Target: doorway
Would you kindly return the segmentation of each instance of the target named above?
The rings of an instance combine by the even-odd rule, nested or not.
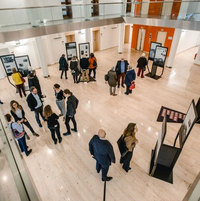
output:
[[[66,35],[66,39],[67,43],[74,42],[75,42],[75,35],[73,34],[71,35]]]
[[[157,36],[156,42],[161,43],[162,43],[162,47],[163,46],[165,45],[166,35],[167,37],[167,32],[164,32],[158,31]]]
[[[93,30],[93,49],[94,53],[95,51],[99,51],[100,49],[100,31],[99,30],[95,30],[94,32]]]
[[[136,49],[140,51],[143,51],[144,43],[144,42],[146,31],[145,29],[139,29],[138,32],[137,44],[137,48]]]
[[[125,28],[124,42],[125,43],[129,43],[130,31],[130,25],[126,25]]]

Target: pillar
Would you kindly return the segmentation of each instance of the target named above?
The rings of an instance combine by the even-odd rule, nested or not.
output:
[[[45,78],[49,76],[48,67],[47,69],[47,64],[44,52],[44,49],[42,45],[42,41],[41,37],[37,37],[35,38],[38,51],[41,63],[41,67],[42,69],[43,75]]]
[[[91,4],[90,6],[91,2],[90,0],[83,0],[84,9],[84,13],[85,21],[86,21],[90,20],[91,14]],[[87,4],[89,5],[86,5]]]
[[[175,29],[175,30],[172,43],[170,50],[169,56],[167,61],[167,65],[166,66],[170,68],[172,68],[173,62],[176,55],[176,53],[178,46],[182,31],[182,29]]]
[[[200,65],[200,44],[199,47],[196,58],[194,62],[194,64]]]
[[[87,28],[89,29],[85,29],[85,32],[86,36],[85,34],[86,38],[86,42],[89,42],[90,44],[90,52],[93,52],[93,39],[92,32],[92,28]]]
[[[122,24],[119,24],[119,37],[118,52],[120,54],[122,54],[123,50],[124,36],[124,23],[120,23]]]

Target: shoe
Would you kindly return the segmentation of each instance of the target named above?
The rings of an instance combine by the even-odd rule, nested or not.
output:
[[[57,138],[54,142],[54,144],[57,144]]]
[[[129,167],[129,170],[131,170],[131,167]]]
[[[68,77],[67,77],[64,79],[68,79]],[[61,77],[61,79],[62,79],[62,78]]]
[[[127,173],[129,170],[130,169],[127,170],[122,167]]]
[[[60,144],[62,140],[62,136],[59,140],[59,142]]]
[[[78,131],[72,128],[71,129],[72,131],[77,132],[78,132]]]
[[[120,87],[118,84],[118,89]]]
[[[113,95],[111,92],[110,95]]]
[[[30,149],[27,153],[26,157],[27,156],[29,156],[29,155],[32,151],[32,149]]]
[[[39,124],[39,127],[42,127],[42,124]]]
[[[143,78],[144,78],[144,76],[140,77]]]
[[[0,104],[3,104],[2,100],[1,102],[0,100]]]
[[[101,169],[100,169],[96,171],[98,172],[96,173],[99,173]]]
[[[30,138],[26,133],[26,136],[27,140],[30,140]]]
[[[126,88],[124,87],[126,86],[122,85],[123,88]]]
[[[58,116],[60,117],[64,115],[60,114]]]
[[[61,79],[63,78],[61,77],[60,77]]]
[[[112,177],[106,177],[106,181],[109,181],[113,179]],[[102,181],[105,181],[105,179],[102,179]]]
[[[117,96],[117,94],[113,94],[113,96]]]
[[[39,134],[35,133],[33,133],[34,136],[39,137]]]
[[[125,92],[124,94],[127,95],[129,94]]]
[[[67,120],[66,119],[66,117],[63,117],[63,121]]]
[[[67,132],[62,134],[65,136],[70,135],[72,134]]]

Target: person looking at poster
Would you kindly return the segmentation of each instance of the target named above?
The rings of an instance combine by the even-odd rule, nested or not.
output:
[[[89,61],[89,78],[91,75],[92,70],[93,72],[93,77],[95,80],[96,76],[97,62],[97,60],[95,56],[94,57],[94,53],[92,53],[91,52],[90,57],[88,61]]]
[[[65,54],[62,54],[61,58],[60,56],[59,65],[59,70],[62,71],[61,74],[60,78],[62,79],[63,75],[64,72],[65,74],[65,79],[67,79],[68,64],[65,58]]]
[[[137,67],[138,69],[139,67],[138,71],[137,76],[140,76],[140,71],[141,73],[141,78],[144,78],[144,71],[146,70],[146,66],[148,62],[146,58],[145,57],[145,53],[142,53],[141,57],[137,60],[137,64],[138,62]]]

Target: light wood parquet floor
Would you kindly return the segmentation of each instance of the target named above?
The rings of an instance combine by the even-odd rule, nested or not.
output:
[[[9,110],[9,102],[14,99],[20,102],[23,106],[26,112],[26,117],[31,123],[34,129],[40,134],[39,138],[31,136],[30,131],[26,129],[31,138],[27,145],[34,150],[29,157],[24,157],[25,162],[36,186],[40,196],[43,201],[98,201],[103,200],[103,183],[100,176],[95,170],[95,162],[90,155],[88,149],[88,143],[94,134],[96,134],[99,128],[104,128],[107,134],[107,138],[113,145],[116,157],[116,164],[112,164],[109,171],[109,176],[113,176],[113,180],[107,183],[107,201],[169,201],[181,201],[188,190],[189,185],[191,184],[199,172],[200,168],[200,138],[199,133],[200,125],[195,125],[174,168],[174,184],[170,184],[160,180],[150,177],[148,174],[150,162],[151,150],[154,149],[161,127],[161,123],[156,121],[161,105],[186,113],[192,99],[198,100],[200,93],[199,80],[200,82],[200,66],[193,65],[193,58],[196,48],[191,49],[176,56],[172,70],[166,67],[162,78],[157,81],[148,77],[136,79],[136,88],[130,96],[124,96],[125,89],[121,88],[117,89],[118,96],[114,97],[109,95],[109,88],[104,79],[104,74],[123,56],[117,53],[117,48],[112,48],[107,50],[95,53],[98,60],[97,82],[73,84],[72,77],[68,71],[68,80],[60,79],[60,73],[56,64],[48,68],[51,77],[43,79],[41,69],[37,70],[37,74],[41,84],[43,93],[47,96],[44,102],[45,105],[50,104],[55,112],[59,114],[55,101],[53,88],[53,84],[59,83],[63,89],[69,88],[80,101],[77,111],[76,118],[79,132],[63,138],[62,143],[55,145],[51,139],[50,134],[45,122],[42,122],[44,128],[39,128],[34,117],[34,113],[29,111],[25,98],[21,99],[6,79],[0,80],[0,95],[3,102],[5,102],[2,108],[6,114]],[[135,149],[131,164],[132,169],[126,174],[119,163],[120,156],[116,142],[129,122],[133,122],[137,123],[138,129],[137,137],[140,141]],[[132,66],[136,67],[136,62],[141,53],[135,50],[131,50],[129,46],[125,44],[123,55],[129,62]],[[172,124],[168,123],[165,144],[172,145],[180,124]],[[62,133],[67,131],[61,117],[60,121]]]

